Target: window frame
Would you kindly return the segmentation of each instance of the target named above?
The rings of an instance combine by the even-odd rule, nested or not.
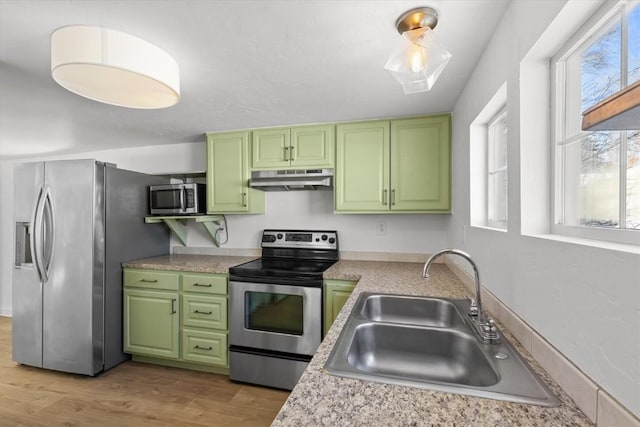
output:
[[[552,141],[552,176],[551,197],[553,209],[550,227],[553,234],[625,244],[640,245],[640,230],[627,228],[613,228],[594,226],[568,225],[564,223],[566,212],[565,200],[566,178],[564,164],[566,160],[564,150],[568,144],[577,143],[592,132],[579,130],[576,134],[567,136],[567,93],[567,59],[573,54],[586,46],[591,41],[596,41],[619,16],[621,32],[620,88],[626,87],[628,78],[627,61],[628,50],[627,41],[628,25],[627,12],[640,4],[639,0],[633,0],[626,2],[610,0],[597,10],[563,45],[551,59]],[[621,133],[619,150],[619,178],[618,189],[619,207],[618,211],[620,226],[625,225],[626,217],[622,214],[626,205],[626,170],[627,156],[626,131],[618,131]]]
[[[503,120],[506,122],[508,118],[508,112],[506,102],[489,120],[486,125],[486,184],[486,226],[501,229],[508,229],[508,211],[508,136],[505,149],[507,158],[503,167],[493,168],[491,159],[496,141],[492,136],[493,127],[498,121]],[[491,179],[491,175],[502,174],[506,175],[506,185],[504,197],[505,207],[505,220],[496,220],[492,219],[491,210],[495,210],[495,195],[492,190]],[[508,126],[505,125],[508,133]]]

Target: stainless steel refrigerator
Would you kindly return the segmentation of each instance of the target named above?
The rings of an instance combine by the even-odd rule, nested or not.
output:
[[[122,352],[122,261],[169,253],[169,232],[162,224],[145,224],[149,185],[166,183],[167,179],[125,170],[94,160],[70,160],[17,164],[14,170],[15,257],[12,288],[12,325],[13,359],[22,364],[78,374],[93,375],[119,364],[129,357]]]

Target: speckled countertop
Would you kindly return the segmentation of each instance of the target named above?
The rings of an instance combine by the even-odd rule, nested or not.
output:
[[[329,375],[323,367],[359,294],[366,291],[399,294],[461,298],[465,296],[463,285],[444,264],[434,264],[431,270],[431,278],[427,280],[421,277],[423,264],[414,263],[341,260],[324,273],[324,279],[359,280],[358,284],[293,391],[273,422],[273,426],[528,426],[588,426],[592,425],[562,390],[499,323],[504,334],[562,401],[559,408],[547,408],[399,386],[383,384]],[[258,258],[242,256],[186,255],[178,254],[123,262],[123,267],[225,274],[230,267]]]
[[[546,426],[587,426],[592,425],[563,391],[502,326],[503,332],[562,402],[560,407],[548,408],[385,384],[371,382],[329,375],[323,367],[359,294],[366,291],[375,292],[464,298],[464,286],[444,264],[433,264],[430,274],[431,278],[427,280],[421,277],[423,264],[413,263],[354,261],[342,260],[324,273],[325,279],[359,280],[356,288],[317,351],[314,357],[274,421],[272,426]]]
[[[258,258],[259,257],[235,256],[188,255],[186,254],[177,254],[173,255],[160,256],[123,262],[122,266],[126,268],[151,269],[179,271],[186,271],[208,273],[227,274],[230,267]]]

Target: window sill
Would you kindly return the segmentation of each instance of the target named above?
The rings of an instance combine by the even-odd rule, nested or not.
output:
[[[640,246],[628,244],[609,242],[598,240],[576,237],[554,234],[523,234],[523,237],[527,237],[548,240],[584,246],[601,249],[634,254],[640,254]]]
[[[492,226],[484,225],[471,225],[471,228],[474,228],[484,230],[500,232],[505,233],[508,231],[507,228],[500,228]]]

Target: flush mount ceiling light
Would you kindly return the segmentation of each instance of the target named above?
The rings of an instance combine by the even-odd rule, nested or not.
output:
[[[427,7],[421,7],[407,11],[396,20],[396,28],[402,36],[402,44],[390,57],[384,67],[391,72],[396,79],[403,87],[405,94],[419,92],[429,91],[444,69],[452,56],[437,39],[433,30],[438,22],[438,14],[434,9]]]
[[[153,109],[169,107],[176,104],[180,100],[179,71],[177,63],[171,56],[156,46],[137,37],[115,30],[93,26],[76,25],[57,29],[51,36],[51,73],[54,80],[64,88],[81,96],[97,101],[118,106],[142,109]]]

